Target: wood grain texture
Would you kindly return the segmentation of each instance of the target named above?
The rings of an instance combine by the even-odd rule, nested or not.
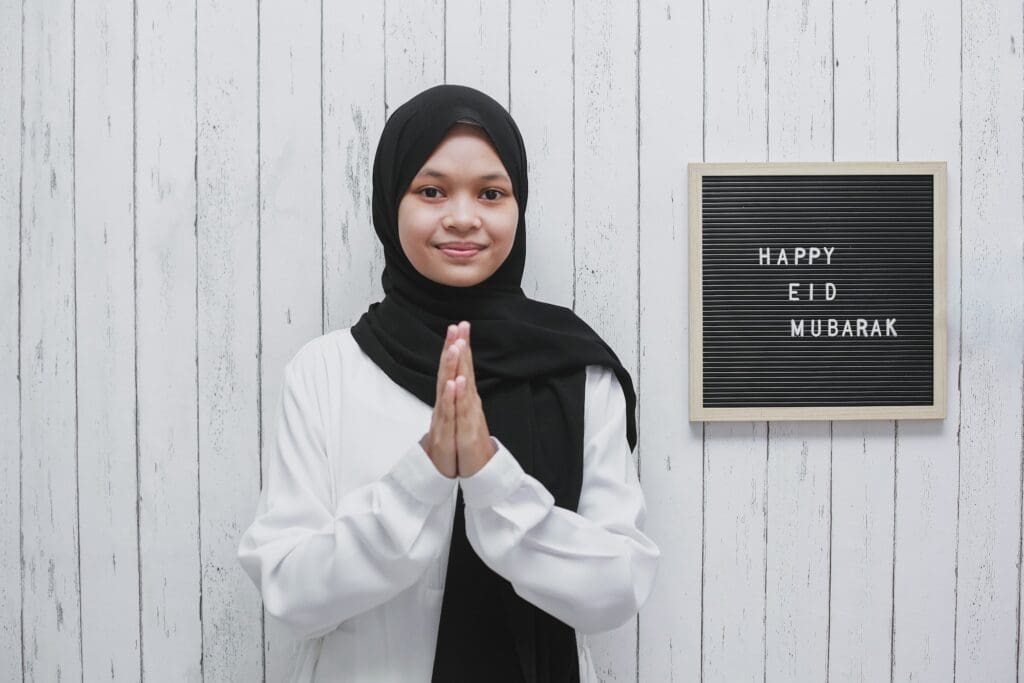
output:
[[[899,421],[896,431],[895,516],[891,677],[895,680],[951,680],[954,675],[954,627],[956,611],[956,542],[960,417],[961,280],[960,253],[961,236],[960,207],[961,191],[960,54],[947,46],[960,44],[961,28],[958,2],[930,3],[917,1],[898,5],[898,157],[902,159],[941,158],[948,161],[947,228],[947,418],[940,422]]]
[[[82,680],[135,680],[141,675],[141,659],[136,424],[134,209],[134,134],[133,79],[134,21],[132,6],[113,2],[75,4],[75,121],[76,247],[78,378],[78,468],[82,627]]]
[[[526,147],[529,184],[526,219],[527,248],[522,287],[527,296],[572,308],[574,287],[574,216],[576,181],[573,171],[574,147],[574,57],[572,4],[554,0],[517,0],[510,4],[509,51],[510,111],[520,130]]]
[[[74,176],[74,20],[70,1],[41,6],[25,6],[23,35],[23,145],[21,169],[21,232],[20,385],[21,539],[22,543],[21,624],[23,674],[27,680],[79,679],[82,675],[82,650],[77,471],[76,336]]]
[[[1024,242],[1021,237],[1024,209],[1022,202],[1022,73],[1021,50],[1022,6],[1014,2],[978,2],[963,6],[963,79],[962,254],[962,306],[960,459],[957,540],[957,586],[954,666],[958,681],[1007,680],[1018,674],[1020,601],[1021,516],[1022,352],[1024,345]]]
[[[322,158],[321,2],[305,0],[296,3],[260,3],[259,28],[258,144],[259,156],[259,327],[261,452],[266,455],[276,434],[276,408],[285,364],[305,342],[324,333]],[[287,680],[298,644],[281,623],[265,614],[265,681]],[[266,473],[267,458],[262,456],[263,477]]]
[[[640,473],[648,511],[647,529],[662,551],[656,585],[638,620],[638,681],[700,680],[701,670],[702,549],[704,540],[703,426],[687,420],[688,354],[689,323],[686,302],[688,283],[688,243],[687,160],[701,159],[703,132],[703,32],[701,3],[674,1],[663,6],[640,4],[639,127],[640,355],[638,361],[643,392],[638,426]]]
[[[263,675],[262,623],[251,580],[237,572],[237,539],[252,520],[251,502],[259,491],[259,316],[257,268],[258,223],[257,88],[257,9],[248,3],[202,3],[197,7],[196,28],[197,73],[196,92],[197,158],[196,290],[200,540],[204,680],[259,680]]]
[[[0,455],[0,596],[0,680],[20,680],[23,671],[22,642],[21,438],[20,325],[21,293],[20,287],[21,256],[22,100],[22,3],[0,2],[0,92],[7,94],[0,98]]]
[[[136,312],[139,499],[139,529],[142,678],[159,677],[183,681],[202,681],[203,644],[201,614],[201,557],[197,404],[197,376],[196,113],[196,44],[195,3],[137,7],[136,116]]]
[[[348,327],[355,323],[366,309],[368,301],[379,301],[384,296],[379,277],[383,268],[383,251],[372,222],[372,167],[380,132],[385,122],[384,90],[385,86],[384,8],[382,3],[360,3],[357,7],[341,3],[323,3],[323,121],[322,176],[325,311],[324,332]]]

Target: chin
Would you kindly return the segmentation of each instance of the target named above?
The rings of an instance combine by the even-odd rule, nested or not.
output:
[[[486,279],[486,276],[479,276],[475,275],[467,275],[451,277],[451,276],[443,278],[440,281],[449,286],[458,287],[470,287],[480,283],[481,282]]]

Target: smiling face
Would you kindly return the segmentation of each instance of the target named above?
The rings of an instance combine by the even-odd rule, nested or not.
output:
[[[399,239],[403,250],[415,269],[429,279],[448,286],[469,287],[484,281],[498,269],[512,251],[519,211],[507,171],[483,128],[470,124],[456,123],[450,130],[411,182],[398,207]]]

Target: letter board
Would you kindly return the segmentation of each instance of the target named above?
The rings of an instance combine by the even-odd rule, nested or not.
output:
[[[943,418],[945,414],[945,276],[946,162],[861,162],[857,163],[772,163],[690,164],[690,420],[877,419]]]

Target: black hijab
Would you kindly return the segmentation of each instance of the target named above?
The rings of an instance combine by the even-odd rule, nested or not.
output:
[[[627,442],[632,451],[636,446],[635,396],[631,378],[611,348],[569,308],[527,298],[521,288],[526,252],[525,215],[528,191],[526,150],[517,125],[504,107],[483,92],[464,86],[447,84],[430,87],[396,109],[386,121],[373,164],[373,223],[384,250],[383,301],[372,303],[350,331],[362,349],[391,379],[433,407],[439,362],[448,324],[466,320],[471,323],[474,372],[489,432],[501,441],[526,471],[548,488],[558,506],[575,512],[579,503],[583,466],[583,438],[586,365],[599,363],[615,370],[627,403]],[[519,213],[512,251],[499,268],[487,279],[471,287],[448,286],[428,279],[413,267],[399,243],[398,206],[411,182],[453,125],[462,119],[484,128],[510,176]],[[516,595],[510,582],[487,567],[471,548],[465,533],[464,505],[461,487],[458,492],[432,681],[493,681],[559,683],[579,680],[575,629]]]

